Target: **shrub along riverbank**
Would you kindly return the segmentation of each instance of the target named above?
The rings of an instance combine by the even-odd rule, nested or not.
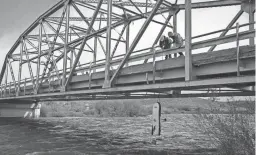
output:
[[[87,116],[108,117],[134,117],[151,115],[152,109],[153,104],[157,102],[157,99],[144,99],[139,100],[121,100],[107,101],[109,100],[101,101],[85,101],[53,102],[46,102],[42,103],[41,113],[41,117],[83,117]],[[160,102],[162,106],[162,114],[197,114],[198,112],[203,113],[229,113],[229,109],[230,105],[226,103],[214,101],[214,102],[198,98],[186,98],[184,99],[161,99]],[[238,108],[237,112],[243,112],[246,104],[245,105],[243,102],[235,103]],[[218,111],[214,111],[211,109],[219,109]]]

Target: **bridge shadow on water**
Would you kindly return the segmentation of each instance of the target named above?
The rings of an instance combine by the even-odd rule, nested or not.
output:
[[[18,154],[25,155],[65,155],[100,154],[178,154],[206,154],[206,152],[210,154],[214,152],[214,149],[208,149],[201,147],[194,149],[191,144],[193,138],[190,139],[188,133],[184,132],[177,132],[179,127],[173,127],[171,132],[170,128],[173,122],[163,125],[163,135],[157,138],[150,135],[151,123],[150,119],[146,118],[100,118],[91,117],[87,118],[44,118],[36,120],[31,120],[16,118],[0,118],[0,155],[14,155]],[[187,144],[182,144],[180,140],[187,141]],[[200,143],[205,143],[204,140]],[[184,147],[189,145],[188,144],[192,146]]]

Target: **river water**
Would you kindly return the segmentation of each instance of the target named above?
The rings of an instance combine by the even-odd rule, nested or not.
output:
[[[11,119],[0,119],[0,155],[67,155],[102,154],[172,154],[176,155],[195,154],[214,154],[213,146],[207,137],[194,129],[195,124],[192,115],[177,114],[162,116],[168,120],[162,123],[162,136],[151,136],[151,120],[150,116],[146,117],[141,117],[127,118],[123,117],[107,118],[94,117],[78,118],[41,118],[37,120]]]

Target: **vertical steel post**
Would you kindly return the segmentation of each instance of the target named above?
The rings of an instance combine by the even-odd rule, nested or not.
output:
[[[94,47],[93,60],[93,65],[96,65],[97,57],[97,35],[94,39]],[[96,71],[95,67],[93,70],[93,73],[97,72]]]
[[[37,94],[38,92],[38,88],[39,80],[40,72],[41,58],[41,54],[42,50],[41,52],[42,40],[42,19],[39,23],[39,36],[38,51],[38,56],[37,65],[36,84],[36,88],[34,93]]]
[[[250,5],[249,12],[249,21],[250,25],[249,26],[249,30],[252,31],[254,30],[254,9],[255,5],[254,7],[253,2],[250,2],[253,4]],[[254,37],[249,39],[249,44],[250,46],[254,46]]]
[[[21,85],[20,87],[21,76],[22,68],[23,52],[23,42],[24,44],[23,40],[24,40],[22,36],[22,39],[20,41],[20,58],[19,65],[18,80],[18,86],[16,96],[19,96],[20,90]]]
[[[8,85],[9,87],[8,86],[9,90],[9,97],[11,97],[11,81]]]
[[[92,77],[92,73],[91,66],[92,68],[92,63],[90,63],[89,70],[89,89],[91,89],[91,83]]]
[[[236,26],[236,39],[237,53],[237,76],[240,76],[240,62],[239,57],[240,53],[239,40],[239,23],[237,23]]]
[[[74,50],[76,49],[70,51],[70,71],[73,65],[74,55]],[[72,40],[71,35],[72,32],[70,28],[70,35],[69,33],[70,36],[69,41],[71,41]]]
[[[192,24],[191,17],[191,0],[186,0],[185,3],[185,81],[188,81],[192,80],[192,57],[191,40],[191,28]]]
[[[176,12],[173,16],[173,32],[176,33],[177,33],[177,14]]]
[[[148,9],[148,0],[146,0],[146,1],[145,13],[147,13]]]
[[[153,48],[153,84],[155,84],[156,71],[156,67],[155,56],[155,45]]]
[[[73,63],[74,55],[73,57],[74,53],[73,55],[74,51],[72,49],[70,52],[70,67],[69,68],[71,69],[73,65]]]
[[[65,85],[66,81],[66,77],[67,63],[67,56],[68,50],[69,34],[69,24],[70,8],[70,4],[67,4],[66,13],[66,18],[65,33],[65,40],[64,51],[63,66],[62,87],[62,91],[66,91],[66,87]],[[66,2],[69,3],[69,2],[70,1]]]
[[[173,33],[176,34],[177,32],[177,16],[176,12],[173,16]],[[175,52],[174,57],[177,57],[177,53],[176,54]]]
[[[7,82],[8,78],[8,65],[6,65],[6,69],[5,74],[5,82],[4,93],[5,98],[6,96]],[[6,64],[7,64],[8,59],[6,59]]]
[[[24,97],[26,94],[26,77],[24,80]]]
[[[1,97],[3,97],[3,88],[2,90],[3,85],[0,86],[1,92]]]
[[[129,50],[130,38],[130,21],[127,25],[126,30],[126,54],[127,54]],[[128,61],[125,65],[125,67],[128,67]]]
[[[146,72],[146,83],[149,84],[148,76],[148,72]]]
[[[103,88],[110,87],[110,64],[111,58],[110,60],[111,44],[111,28],[112,20],[111,16],[112,12],[112,0],[108,0],[108,6],[107,23],[107,32],[106,49],[106,56],[105,73],[105,78],[103,86]]]
[[[15,93],[17,89],[16,88],[16,82],[13,70],[10,60],[8,58],[8,63],[10,71],[12,78],[14,86],[14,87]]]

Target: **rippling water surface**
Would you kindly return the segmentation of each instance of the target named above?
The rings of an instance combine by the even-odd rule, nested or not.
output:
[[[214,149],[208,149],[212,147],[207,137],[194,129],[195,123],[191,115],[166,115],[167,121],[162,123],[162,135],[158,137],[149,135],[151,134],[151,117],[142,117],[126,118],[122,117],[118,118],[100,118],[96,117],[76,118],[41,118],[37,120],[11,119],[0,119],[0,155],[72,155],[95,154],[178,154],[210,154],[214,152]]]

